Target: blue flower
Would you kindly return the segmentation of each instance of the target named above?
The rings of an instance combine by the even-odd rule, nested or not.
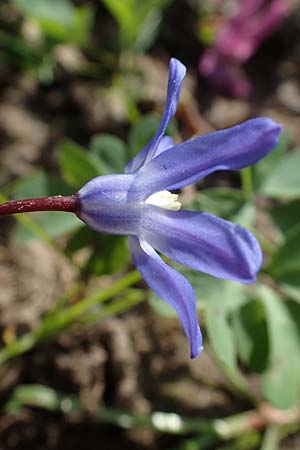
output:
[[[170,137],[164,135],[166,128],[176,111],[182,83],[186,70],[182,63],[171,58],[166,104],[158,130],[146,147],[126,166],[125,173],[96,177],[83,186],[78,193],[80,204],[78,215],[89,226],[99,232],[129,236],[129,246],[133,261],[145,280],[153,291],[177,311],[190,344],[192,359],[202,351],[202,338],[197,316],[195,295],[191,286],[185,278],[161,259],[157,251],[180,263],[219,278],[248,283],[254,282],[262,263],[262,253],[256,238],[249,232],[240,226],[204,212],[181,211],[178,196],[169,192],[195,182],[217,170],[241,169],[255,163],[273,149],[277,143],[281,127],[268,118],[260,118],[252,119],[231,128],[195,138],[181,144],[175,145]]]

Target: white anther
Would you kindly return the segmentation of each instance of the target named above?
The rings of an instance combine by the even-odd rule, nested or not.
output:
[[[172,210],[176,211],[180,210],[181,206],[182,206],[180,202],[176,200],[178,200],[178,196],[177,194],[173,194],[170,192],[166,190],[158,192],[157,192],[149,196],[145,201],[145,203],[154,205],[168,210]]]

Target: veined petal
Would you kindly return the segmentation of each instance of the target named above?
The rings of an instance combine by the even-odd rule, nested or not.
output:
[[[176,189],[193,183],[213,172],[219,170],[232,170],[241,169],[257,162],[274,148],[278,142],[281,126],[270,119],[264,118],[255,118],[247,121],[239,125],[196,138],[175,146],[165,151],[142,167],[138,172],[132,185],[134,189],[142,190],[144,195],[148,196],[155,192]],[[136,195],[132,191],[132,196]]]
[[[191,358],[196,357],[202,350],[202,338],[197,316],[196,303],[196,299],[192,288],[188,281],[179,273],[163,262],[159,256],[147,242],[134,237],[129,237],[129,245],[133,261],[147,283],[152,290],[160,297],[173,307],[177,312],[189,341],[191,350]]]
[[[189,211],[169,211],[150,205],[145,205],[141,227],[142,237],[154,248],[178,262],[192,268],[214,276],[218,278],[247,283],[255,282],[256,275],[262,264],[262,253],[259,245],[253,234],[238,225],[206,213]]]
[[[162,118],[157,132],[144,149],[139,152],[139,154],[130,161],[125,168],[125,173],[132,173],[138,170],[148,161],[155,157],[158,147],[169,123],[173,117],[176,111],[181,89],[182,82],[186,72],[186,68],[181,62],[174,58],[170,59],[169,72],[169,76],[166,102]]]
[[[157,156],[173,146],[174,146],[174,141],[172,137],[170,136],[164,136],[160,141],[155,153],[155,156]]]
[[[131,175],[109,175],[96,177],[92,179],[79,190],[78,195],[80,205],[76,215],[93,229],[97,231],[113,234],[119,234],[123,235],[132,234],[137,234],[139,231],[139,225],[142,206],[138,203],[128,203],[128,191],[130,188],[134,177]]]

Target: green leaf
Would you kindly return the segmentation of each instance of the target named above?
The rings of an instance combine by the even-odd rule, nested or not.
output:
[[[229,323],[228,318],[223,310],[221,305],[214,302],[212,302],[206,307],[205,322],[207,329],[210,342],[214,351],[218,356],[221,361],[228,366],[232,368],[236,368],[236,347],[232,328]],[[220,298],[219,301],[220,304]]]
[[[120,42],[122,49],[128,49],[138,51],[145,51],[153,42],[157,34],[162,15],[162,10],[169,2],[169,0],[145,0],[142,2],[138,0],[101,0],[118,23],[120,35]]]
[[[205,274],[196,272],[191,270],[186,269],[181,271],[189,280],[194,288],[198,300],[200,305],[204,306],[205,312],[205,323],[211,345],[219,360],[232,369],[236,368],[236,354],[237,350],[232,327],[229,320],[231,313],[247,301],[247,293],[242,284],[226,280],[221,280]]]
[[[152,114],[148,114],[142,118],[130,129],[129,136],[129,145],[132,157],[136,155],[140,150],[142,150],[154,135],[156,132],[159,125],[159,120],[156,116]]]
[[[285,293],[295,300],[300,302],[300,225],[293,227],[291,231],[287,235],[286,240],[273,256],[267,271]]]
[[[97,233],[85,226],[81,228],[69,239],[66,250],[66,254],[70,255],[84,247],[88,247],[91,251],[90,257],[83,268],[83,271],[89,275],[93,273],[98,275],[103,274],[111,274],[123,269],[129,260],[129,255],[127,241],[126,237],[122,236],[114,236]]]
[[[77,189],[81,187],[92,178],[101,175],[101,164],[96,156],[85,151],[81,146],[70,140],[64,140],[61,144],[59,150],[59,162],[62,175],[66,182],[70,184]]]
[[[255,190],[259,190],[264,185],[266,181],[280,165],[287,151],[289,142],[287,133],[283,132],[280,137],[278,145],[265,157],[252,167],[253,179],[253,183],[255,187]]]
[[[206,308],[213,304],[219,305],[221,309],[225,314],[229,314],[238,308],[247,301],[247,293],[244,287],[241,283],[225,280],[218,279],[212,276],[183,267],[182,266],[179,270],[182,274],[188,278],[194,289],[199,303],[199,307],[202,307]]]
[[[238,310],[234,312],[233,317],[234,334],[235,334],[239,355],[243,363],[255,372],[261,372],[266,369],[268,361],[268,346],[267,331],[264,308],[259,300],[251,300],[245,304]]]
[[[275,277],[281,276],[283,274],[292,273],[300,271],[300,263],[299,265],[300,257],[300,222],[297,226],[293,227],[289,233],[287,233],[285,242],[281,246],[273,257],[269,269],[270,273]]]
[[[80,44],[84,44],[87,39],[89,29],[91,21],[91,9],[86,7],[76,7],[68,0],[12,0],[13,3],[18,10],[25,16],[36,22],[40,26],[43,33],[55,39],[59,42],[75,43]]]
[[[247,294],[242,284],[226,280],[221,280],[208,275],[173,263],[172,266],[188,279],[194,289],[197,300],[197,305],[199,309],[205,309],[210,302],[221,302],[223,311],[228,314],[237,309],[247,301]],[[170,316],[176,316],[176,312],[170,306],[151,291],[150,296],[150,302],[155,310],[161,315]],[[220,292],[222,292],[222,296],[220,298]]]
[[[162,17],[161,11],[157,8],[152,8],[146,16],[137,36],[136,35],[135,49],[142,52],[148,49],[152,44],[155,40],[156,36],[157,36]]]
[[[274,222],[283,234],[284,235],[291,231],[292,228],[300,224],[300,200],[297,199],[290,202],[286,203],[282,205],[276,206],[270,211],[270,213]]]
[[[68,241],[66,246],[65,249],[65,254],[71,257],[75,252],[83,248],[84,247],[90,246],[93,241],[93,239],[96,235],[95,231],[86,226],[83,226],[74,232]]]
[[[277,408],[284,409],[292,407],[299,401],[300,385],[300,379],[299,375],[300,369],[300,346],[298,329],[292,316],[284,301],[273,291],[265,286],[260,286],[259,291],[260,297],[265,309],[268,332],[270,353],[269,360],[269,368],[262,377],[262,388],[267,400],[271,402]],[[297,320],[299,324],[300,313],[299,308]]]
[[[296,150],[281,159],[279,163],[265,180],[261,187],[260,192],[268,196],[273,197],[293,199],[300,196],[300,179],[299,175],[300,171],[300,152]]]
[[[64,26],[69,26],[72,22],[73,18],[74,8],[72,4],[67,0],[51,0],[51,3],[47,0],[12,0],[12,2],[16,8],[18,8],[21,13],[28,17],[32,19],[45,20],[52,21],[60,24]]]
[[[286,237],[285,241],[273,256],[273,257],[267,270],[271,276],[290,297],[297,301],[300,301],[300,228],[300,224],[293,227]]]
[[[58,195],[70,195],[74,193],[74,189],[73,189],[67,184],[63,181],[58,178],[39,171],[37,171],[19,180],[14,186],[12,193],[13,197],[17,199],[38,197]]]
[[[122,236],[114,236],[102,234],[95,234],[94,232],[92,237],[93,251],[86,265],[85,270],[88,274],[93,273],[98,275],[103,274],[111,274],[123,268],[129,260],[129,254],[126,239]]]
[[[298,339],[300,339],[300,306],[298,302],[290,301],[285,303],[290,313],[290,315],[293,319],[298,333]]]
[[[123,173],[126,162],[126,147],[123,141],[116,137],[108,134],[98,134],[93,136],[90,146],[91,153],[98,157],[101,165],[103,174],[119,173]]]
[[[212,347],[220,359],[228,366],[235,367],[236,363],[236,347],[232,328],[229,319],[231,313],[247,301],[247,294],[242,284],[224,280],[220,280],[205,274],[184,268],[180,268],[179,271],[188,278],[195,291],[198,307],[205,310],[205,322]],[[176,314],[173,309],[160,299],[154,293],[150,293],[150,303],[158,313],[167,316],[175,316]]]
[[[33,49],[28,46],[24,39],[17,35],[14,35],[10,33],[0,29],[0,42],[1,40],[0,55],[2,60],[11,64],[15,67],[22,70],[26,70],[30,68],[36,64],[36,59],[37,57]]]
[[[82,222],[73,214],[69,213],[50,211],[52,212],[35,213],[32,219],[47,235],[54,238],[64,234],[72,232],[79,228],[83,226]],[[32,239],[36,239],[36,236],[26,227],[22,224],[18,223],[15,228],[15,238],[20,241],[24,241]]]
[[[284,274],[293,273],[300,271],[300,263],[299,265],[300,257],[300,224],[297,226],[292,228],[292,230],[287,234],[285,242],[281,246],[273,257],[268,270],[273,277],[278,278]]]
[[[287,295],[292,299],[300,303],[300,271],[298,270],[296,271],[292,271],[288,273],[282,275],[277,278],[276,280],[283,292]]]
[[[191,203],[187,204],[187,209],[190,209],[198,211],[204,211],[212,214],[217,215],[225,219],[230,219],[234,217],[239,215],[241,211],[246,204],[245,203],[243,192],[236,189],[228,188],[210,188],[202,190],[198,193]]]
[[[149,302],[154,311],[158,314],[164,317],[176,317],[177,315],[176,311],[167,303],[159,297],[151,290],[149,293]]]

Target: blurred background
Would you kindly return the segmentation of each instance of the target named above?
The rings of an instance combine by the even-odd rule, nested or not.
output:
[[[241,224],[256,233],[265,254],[264,266],[255,285],[248,286],[220,280],[179,267],[196,291],[205,349],[201,356],[190,361],[187,340],[174,312],[149,291],[130,261],[125,238],[94,233],[70,214],[50,212],[0,219],[0,449],[37,450],[143,449],[148,450],[298,450],[300,446],[300,3],[295,0],[0,0],[0,200],[74,193],[93,176],[122,172],[126,162],[142,148],[155,133],[164,105],[170,56],[180,59],[188,69],[175,119],[168,131],[178,143],[193,136],[234,125],[251,117],[268,116],[285,126],[278,148],[256,166],[239,172],[218,172],[180,192],[185,209],[203,210]]]

